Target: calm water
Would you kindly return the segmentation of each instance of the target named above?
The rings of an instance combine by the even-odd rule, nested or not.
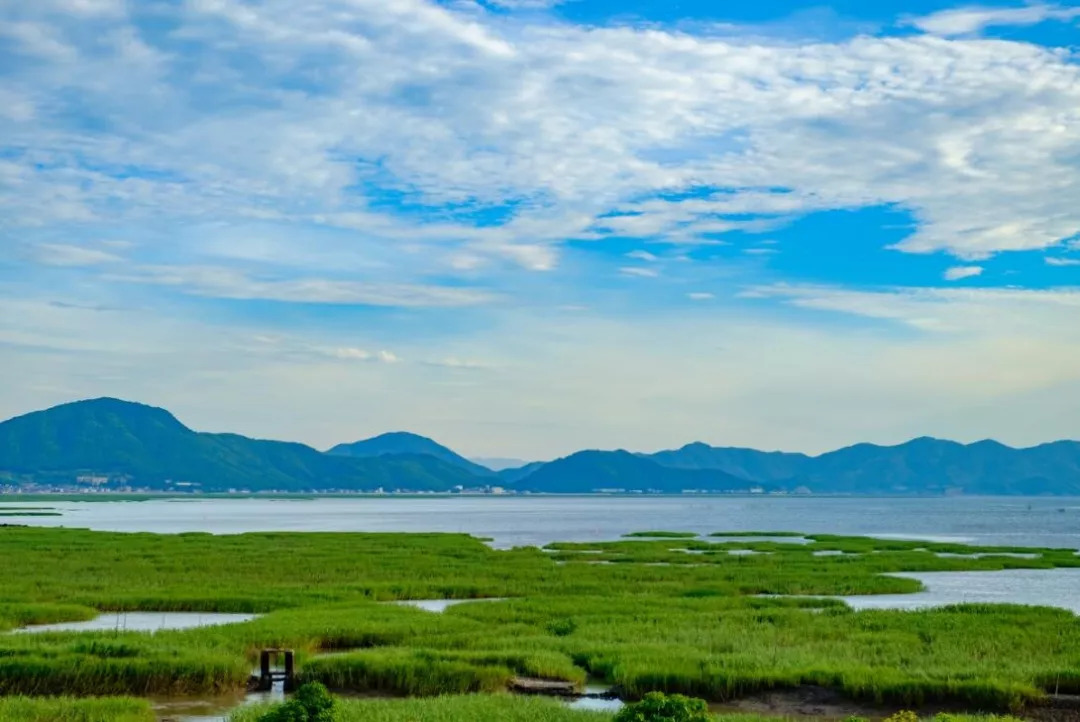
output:
[[[249,531],[430,531],[461,532],[493,538],[495,546],[541,545],[554,541],[589,541],[612,539],[631,531],[662,529],[694,531],[785,530],[953,541],[962,543],[1080,548],[1080,498],[872,498],[638,496],[592,497],[524,497],[328,498],[308,500],[239,499],[161,500],[138,502],[48,502],[63,514],[58,517],[14,517],[8,522],[46,526],[66,526],[118,531],[239,533]],[[43,506],[42,501],[25,506]]]
[[[1005,603],[1054,606],[1080,613],[1080,568],[1059,568],[1047,570],[1013,570],[974,572],[899,573],[894,576],[916,579],[922,582],[927,589],[915,594],[850,596],[841,598],[854,609],[920,609],[957,603]]]
[[[83,621],[28,626],[17,630],[16,633],[37,633],[71,631],[132,631],[155,632],[161,630],[180,630],[250,621],[256,616],[249,614],[212,613],[141,612],[128,612],[124,613],[105,613],[91,620]]]

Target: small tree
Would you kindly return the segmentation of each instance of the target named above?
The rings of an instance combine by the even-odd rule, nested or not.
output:
[[[668,695],[658,692],[652,692],[645,695],[641,701],[626,706],[614,717],[614,722],[709,722],[708,708],[705,701],[676,694]]]
[[[323,684],[315,682],[306,684],[300,687],[292,699],[271,709],[260,717],[258,722],[333,722],[334,699]]]

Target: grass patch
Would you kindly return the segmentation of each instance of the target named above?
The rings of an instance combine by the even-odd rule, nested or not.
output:
[[[613,716],[609,713],[572,710],[553,700],[534,697],[517,697],[502,694],[488,695],[447,696],[430,699],[385,699],[339,700],[335,706],[334,718],[335,722],[455,722],[609,722]],[[240,709],[230,717],[230,722],[256,722],[269,707],[263,706]]]
[[[354,692],[422,696],[498,691],[515,675],[583,683],[587,674],[615,686],[631,699],[655,690],[720,701],[775,688],[817,684],[862,700],[917,706],[933,703],[962,704],[974,709],[1014,710],[1053,691],[1080,694],[1080,623],[1067,611],[1036,607],[969,605],[915,612],[877,610],[854,612],[837,600],[759,596],[897,593],[919,591],[919,581],[885,575],[889,572],[987,570],[1080,566],[1074,550],[1037,549],[1033,559],[1000,556],[1018,549],[816,535],[807,544],[768,539],[734,542],[638,537],[609,542],[552,544],[546,549],[493,550],[475,538],[451,534],[260,533],[228,536],[129,534],[3,526],[0,541],[5,577],[0,589],[0,628],[90,618],[98,611],[262,612],[252,622],[154,634],[114,631],[0,635],[0,694],[209,694],[242,688],[262,647],[294,648],[301,678]],[[387,602],[406,599],[474,599],[496,597],[504,601],[456,605],[440,615]],[[992,555],[975,558],[939,557],[940,552]],[[732,548],[768,552],[751,556],[730,555]],[[845,551],[845,556],[814,556],[820,551]]]
[[[61,512],[24,511],[19,511],[15,512],[7,511],[0,511],[0,517],[47,517],[62,516]]]
[[[62,697],[56,698],[0,697],[0,722],[154,722],[155,717],[148,701],[127,698],[79,699]]]
[[[711,537],[744,537],[748,538],[759,537],[763,537],[782,538],[786,537],[795,538],[804,538],[804,534],[799,532],[785,531],[729,531],[727,532],[715,532],[708,535]]]
[[[574,710],[554,700],[534,697],[514,697],[503,694],[487,695],[455,695],[422,699],[338,699],[332,716],[335,722],[482,722],[612,722],[615,712]],[[924,722],[1020,722],[1017,718],[997,716],[941,714],[934,717],[924,718]],[[712,722],[790,722],[791,718],[745,714],[717,714],[709,716]],[[274,706],[262,705],[242,708],[233,713],[228,722],[255,722]],[[897,721],[917,722],[918,717],[914,715],[896,716]]]
[[[643,531],[627,533],[622,536],[625,538],[655,538],[690,539],[698,537],[698,534],[691,532],[667,531],[659,530],[661,531]]]

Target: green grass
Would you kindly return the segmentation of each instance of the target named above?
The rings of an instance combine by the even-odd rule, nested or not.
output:
[[[458,722],[609,722],[613,714],[570,710],[556,701],[533,697],[516,697],[501,695],[486,695],[445,696],[428,699],[382,699],[338,700],[334,717],[336,722]],[[230,717],[230,722],[256,722],[268,706],[241,708]]]
[[[148,701],[123,698],[87,699],[78,699],[62,697],[56,698],[0,697],[0,722],[154,722],[155,718]]]
[[[783,531],[729,531],[727,532],[715,532],[708,535],[711,537],[769,537],[781,538],[786,537],[803,538],[804,534],[799,532]]]
[[[0,517],[49,517],[62,516],[62,514],[58,512],[21,511],[16,512],[0,511]]]
[[[862,700],[917,706],[941,702],[979,710],[1017,709],[1049,692],[1080,693],[1080,625],[1070,613],[1048,608],[972,605],[916,612],[851,610],[837,600],[757,595],[830,595],[915,592],[919,582],[883,574],[901,571],[947,571],[1080,566],[1073,550],[1040,549],[1033,560],[994,555],[1023,549],[813,535],[808,544],[780,540],[706,541],[685,536],[551,545],[546,552],[532,548],[497,551],[468,536],[448,534],[120,534],[80,530],[0,527],[0,558],[4,559],[4,581],[0,588],[0,628],[90,618],[99,610],[256,612],[264,615],[248,623],[152,634],[113,631],[0,636],[0,694],[207,694],[242,689],[262,647],[295,648],[300,677],[352,692],[424,696],[501,690],[514,675],[583,683],[587,675],[615,686],[629,699],[657,689],[721,701],[769,689],[818,684]],[[441,615],[385,602],[397,599],[489,598],[505,600],[456,606]],[[936,556],[938,552],[992,554],[978,559]],[[845,556],[815,557],[815,551],[845,551]],[[753,549],[755,556],[732,556],[731,549]]]
[[[381,699],[337,700],[334,713],[334,722],[612,722],[615,712],[574,710],[556,701],[532,697],[514,697],[503,694],[489,695],[455,695],[424,699]],[[1021,722],[1011,717],[942,714],[927,718],[925,722]],[[716,722],[790,722],[791,718],[745,714],[718,714],[711,717]],[[255,722],[271,707],[263,705],[243,708],[233,713],[228,722]]]
[[[696,538],[698,534],[690,532],[666,531],[661,530],[657,531],[643,531],[627,533],[622,536],[625,538],[671,538],[675,539],[688,538]]]

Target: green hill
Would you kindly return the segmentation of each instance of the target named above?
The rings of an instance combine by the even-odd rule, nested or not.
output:
[[[483,483],[464,469],[431,456],[404,454],[390,457],[352,458],[327,455],[303,444],[252,439],[238,435],[201,433],[190,430],[164,409],[113,399],[106,398],[71,403],[21,416],[0,424],[0,473],[13,480],[43,483],[74,483],[80,477],[108,477],[110,486],[125,485],[157,489],[184,488],[190,485],[208,492],[233,489],[302,491],[338,489],[345,490],[447,490],[456,485],[477,486]]]
[[[614,451],[584,451],[538,466],[530,473],[512,482],[513,487],[524,490],[552,493],[585,493],[601,490],[645,491],[677,493],[687,490],[712,491],[745,491],[756,484],[718,470],[706,469],[681,469],[665,467],[651,460],[625,451]]]
[[[391,432],[364,440],[335,446],[325,453],[332,455],[358,458],[387,457],[406,455],[423,455],[430,456],[461,468],[478,476],[492,476],[494,471],[468,460],[450,449],[428,438],[408,432]]]

